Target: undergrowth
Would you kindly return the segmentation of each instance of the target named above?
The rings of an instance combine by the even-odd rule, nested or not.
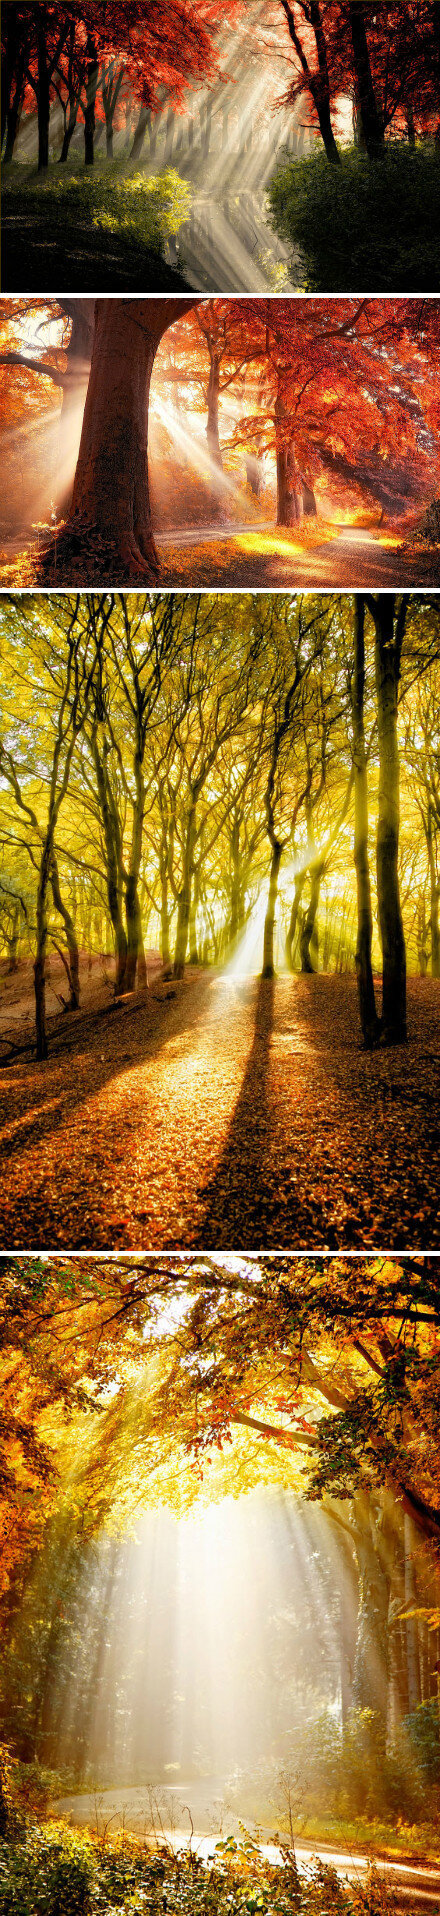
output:
[[[342,152],[340,166],[331,166],[319,148],[304,160],[282,164],[270,184],[269,193],[273,227],[281,237],[302,250],[306,264],[307,289],[318,292],[437,291],[440,285],[440,162],[434,146],[427,143],[413,150],[399,143],[390,143],[377,163],[370,163],[358,149]]]

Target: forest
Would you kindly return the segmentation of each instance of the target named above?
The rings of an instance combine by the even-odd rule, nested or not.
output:
[[[45,0],[5,0],[2,16],[3,54],[2,102],[4,286],[40,289],[103,285],[165,290],[172,283],[225,292],[259,292],[282,281],[287,290],[315,285],[318,290],[438,290],[439,195],[436,156],[440,118],[440,46],[437,0],[341,0],[225,0],[220,13],[212,0],[130,0],[63,0],[62,6]],[[332,191],[336,234],[333,253],[328,250],[327,191]],[[65,225],[69,206],[77,215],[75,230]]]
[[[199,300],[192,298],[35,300],[17,297],[0,304],[0,432],[9,482],[0,519],[2,582],[7,585],[155,582],[160,576],[167,585],[385,586],[438,583],[440,539],[438,389],[439,301],[339,299]]]
[[[390,593],[263,595],[106,593],[4,595],[0,612],[2,679],[0,761],[2,998],[3,1214],[7,1245],[65,1243],[159,1243],[254,1245],[263,1232],[265,1242],[363,1244],[437,1241],[436,1195],[431,1172],[438,1133],[440,831],[439,618],[437,596]]]
[[[436,1258],[274,1258],[215,1255],[2,1258],[0,1337],[2,1390],[1,1561],[2,1654],[0,1671],[2,1909],[88,1912],[161,1907],[194,1912],[253,1909],[365,1916],[433,1905],[438,1887],[437,1843],[440,1754],[438,1706],[439,1564],[439,1291]]]

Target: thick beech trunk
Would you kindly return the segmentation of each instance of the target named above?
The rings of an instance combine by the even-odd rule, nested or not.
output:
[[[367,600],[373,612],[376,634],[375,654],[379,748],[379,778],[377,856],[377,884],[379,925],[383,957],[383,1002],[382,1021],[384,1038],[390,1042],[400,1042],[406,1039],[406,954],[400,898],[398,863],[400,814],[399,767],[397,729],[398,690],[400,675],[401,650],[406,608],[404,600],[398,612],[394,594],[380,593]]]
[[[369,158],[374,159],[380,156],[384,149],[384,124],[376,102],[368,48],[364,0],[350,0],[349,12],[356,81],[356,92],[364,142]]]
[[[152,531],[147,468],[147,426],[150,379],[155,353],[162,335],[173,321],[199,302],[195,299],[164,298],[160,299],[104,299],[97,301],[94,346],[73,495],[65,536],[70,544],[84,549],[88,584],[110,564],[111,577],[155,579],[160,569]]]
[[[178,899],[178,916],[173,970],[175,978],[181,978],[184,973],[187,952],[191,907],[194,850],[196,837],[196,808],[195,803],[191,808],[188,816],[185,845],[182,884]]]
[[[124,982],[124,989],[128,991],[135,991],[137,973],[139,985],[145,982],[145,960],[142,966],[143,949],[142,924],[137,878],[135,874],[130,874],[126,882],[125,895],[125,904],[127,931],[127,947]]]
[[[274,959],[274,936],[278,889],[278,882],[283,846],[276,838],[272,846],[272,853],[268,899],[264,928],[262,978],[274,978],[275,974]]]
[[[122,914],[122,858],[116,819],[112,811],[111,800],[107,784],[104,765],[102,760],[96,731],[91,734],[91,744],[96,776],[98,797],[102,821],[106,856],[106,876],[108,907],[114,935],[116,967],[115,986],[115,995],[120,995],[124,988],[127,957],[127,941]]]
[[[370,1046],[377,1041],[380,1028],[376,1010],[372,964],[372,916],[368,840],[368,792],[364,718],[365,662],[365,604],[358,594],[355,601],[354,629],[355,657],[351,696],[353,735],[354,795],[355,822],[354,827],[354,858],[357,888],[357,925],[356,966],[361,1026],[365,1046]]]
[[[301,524],[303,519],[303,486],[293,446],[289,444],[282,444],[278,446],[276,459],[277,465],[277,525],[287,527]]]
[[[293,959],[293,955],[298,926],[299,911],[300,903],[306,875],[306,871],[301,871],[295,875],[294,884],[294,895],[292,903],[290,920],[286,940],[286,957],[289,968],[292,972],[294,968]]]
[[[36,952],[34,964],[34,976],[36,1031],[36,1054],[38,1060],[43,1061],[48,1055],[46,1016],[46,977],[45,972],[48,931],[47,896],[52,857],[52,834],[49,829],[42,850],[40,865],[36,906]]]
[[[77,1009],[80,1002],[79,959],[79,953],[73,918],[62,897],[60,885],[58,865],[55,851],[53,851],[50,877],[53,897],[55,908],[62,918],[65,929],[69,958],[69,964],[68,969],[70,994],[69,1009]]]
[[[94,303],[77,296],[63,299],[63,307],[72,321],[71,333],[67,350],[67,365],[59,423],[60,471],[64,474],[66,460],[71,450],[72,441],[78,432],[78,420],[81,406],[85,403],[93,346],[94,324]],[[66,484],[63,476],[62,486],[56,492],[56,505],[59,516],[63,517],[68,512],[72,491],[72,482]]]
[[[312,864],[310,876],[310,899],[303,923],[300,942],[301,968],[302,973],[312,975],[316,969],[311,956],[312,941],[316,939],[316,925],[321,883],[325,867],[323,862]]]
[[[429,806],[427,835],[428,857],[430,885],[430,921],[431,943],[431,971],[434,978],[440,978],[440,930],[439,915],[440,893],[440,881],[437,873],[435,855],[433,826],[431,809]]]

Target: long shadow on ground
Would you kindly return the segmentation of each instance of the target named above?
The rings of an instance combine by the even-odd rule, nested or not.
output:
[[[440,989],[432,980],[409,981],[409,1045],[369,1053],[361,1049],[355,980],[328,976],[278,981],[274,998],[263,999],[269,987],[259,986],[255,1039],[222,1158],[208,1187],[201,1193],[207,1205],[191,1244],[206,1248],[267,1249],[438,1248],[440,1236],[435,1170],[440,1142]]]

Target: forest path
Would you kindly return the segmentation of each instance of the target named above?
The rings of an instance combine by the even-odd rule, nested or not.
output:
[[[169,998],[165,988],[56,1020],[48,1063],[38,1066],[27,1050],[0,1075],[3,1248],[137,1249],[146,1248],[432,1250],[440,1247],[440,1225],[434,1172],[439,1150],[440,991],[434,980],[409,980],[409,1045],[370,1053],[360,1050],[356,984],[352,977],[281,977],[273,983],[193,970]]]
[[[221,1825],[222,1838],[233,1833],[239,1840],[243,1830],[238,1816],[230,1812],[221,1782],[217,1787],[208,1780],[167,1787],[160,1784],[157,1789],[123,1788],[63,1798],[53,1805],[52,1814],[65,1817],[76,1826],[101,1830],[107,1826],[112,1837],[120,1827],[139,1835],[149,1834],[155,1825],[161,1838],[159,1815],[162,1823],[163,1833],[175,1851],[189,1847],[189,1819],[184,1807],[189,1806],[194,1826],[194,1849],[207,1862],[213,1859]],[[438,1910],[440,1903],[440,1868],[427,1860],[423,1864],[379,1855],[374,1859],[377,1868],[393,1891],[396,1909]],[[306,1875],[313,1858],[333,1867],[341,1881],[361,1885],[368,1871],[369,1861],[363,1849],[349,1850],[344,1844],[316,1841],[299,1836],[296,1842],[296,1859],[300,1875]],[[272,1865],[282,1864],[281,1851],[274,1842],[260,1843],[260,1854]]]
[[[422,582],[428,587],[439,582],[439,553],[401,545],[397,538],[388,544],[369,532],[358,532],[349,527],[335,528],[335,537],[301,543],[301,534],[261,522],[251,525],[209,525],[163,532],[155,529],[155,540],[161,554],[161,581],[162,585],[215,586],[250,588],[295,587],[329,589],[390,588]]]

